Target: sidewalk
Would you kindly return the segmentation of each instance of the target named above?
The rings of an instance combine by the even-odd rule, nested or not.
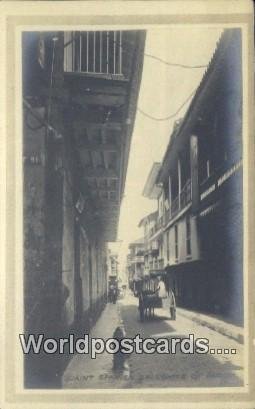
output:
[[[90,389],[101,388],[125,388],[129,380],[129,369],[127,364],[125,363],[124,371],[118,372],[113,371],[113,355],[106,352],[97,355],[96,359],[92,359],[89,354],[78,354],[73,357],[65,371],[62,378],[62,388],[86,388]],[[122,322],[120,316],[120,312],[118,304],[107,304],[104,310],[95,325],[90,332],[89,337],[92,338],[102,338],[106,341],[108,338],[112,338],[114,332],[117,326],[122,326]]]
[[[229,323],[215,317],[193,311],[190,311],[183,308],[177,307],[177,320],[179,314],[184,317],[190,319],[194,322],[202,326],[205,326],[219,333],[237,341],[237,342],[242,344],[244,341],[244,332],[243,328]]]

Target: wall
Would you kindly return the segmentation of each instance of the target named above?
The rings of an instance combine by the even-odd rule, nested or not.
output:
[[[24,269],[25,273],[24,278],[25,283],[24,288],[25,324],[25,330],[28,332],[35,332],[40,331],[41,321],[42,316],[43,295],[45,284],[45,188],[45,170],[44,166],[45,136],[45,128],[43,127],[35,131],[31,130],[27,125],[28,124],[33,127],[38,126],[38,122],[34,120],[33,116],[27,111],[26,121],[24,121],[23,152],[23,170],[24,174],[23,181],[23,210],[24,248]],[[39,108],[38,113],[44,113]]]
[[[72,194],[68,180],[70,177],[65,171],[64,178],[63,201],[63,241],[62,264],[62,278],[63,286],[68,295],[64,303],[63,302],[62,318],[68,326],[72,324],[74,320],[74,253],[74,208]]]
[[[239,172],[231,177],[225,184],[224,189],[222,189],[220,206],[212,213],[201,219],[199,225],[201,240],[202,255],[207,264],[207,281],[208,285],[205,291],[207,292],[208,308],[215,312],[226,315],[237,323],[242,323],[243,317],[243,232],[242,205],[242,173],[239,169]]]
[[[86,232],[84,228],[81,228],[81,238],[80,242],[81,250],[80,254],[81,260],[80,272],[82,283],[83,306],[83,313],[86,319],[88,317],[90,305],[90,294],[89,289],[90,283],[89,285],[90,275],[89,254],[89,243],[88,238]]]

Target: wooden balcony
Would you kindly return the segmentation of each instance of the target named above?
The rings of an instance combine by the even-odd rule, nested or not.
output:
[[[170,208],[171,209],[166,210],[164,216],[164,225],[165,225],[171,220],[177,216],[179,212],[183,210],[190,202],[191,204],[191,181],[189,178],[181,190],[180,196],[176,196],[172,202]]]
[[[132,31],[112,31],[77,31],[64,33],[64,54],[63,58],[64,78],[64,87],[69,93],[69,99],[72,103],[70,133],[75,143],[78,157],[83,173],[81,180],[84,185],[84,189],[88,189],[94,204],[94,210],[104,237],[109,241],[115,240],[119,216],[119,211],[124,189],[130,144],[135,116],[139,85],[141,78],[145,33]]]
[[[155,259],[149,263],[149,269],[152,270],[163,270],[164,268],[164,259],[162,258],[160,259]]]
[[[139,264],[144,263],[144,256],[136,256],[132,259],[132,263],[135,264]]]

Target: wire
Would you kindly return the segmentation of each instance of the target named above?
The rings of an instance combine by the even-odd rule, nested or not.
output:
[[[137,108],[138,112],[139,112],[146,117],[152,120],[157,121],[166,121],[171,119],[175,117],[181,110],[191,98],[194,94],[195,94],[196,90],[195,88],[190,95],[188,97],[181,105],[177,110],[177,111],[172,114],[168,115],[167,117],[163,117],[161,118],[155,117],[147,113],[140,108],[139,107]]]
[[[169,66],[178,67],[186,69],[196,69],[205,68],[209,66],[207,65],[190,65],[178,63],[174,63],[166,61],[152,54],[146,53],[144,51],[143,55],[146,57],[151,58],[164,64]],[[123,53],[128,54],[131,56],[135,55],[129,51],[125,48],[123,49]],[[129,45],[127,41],[123,41],[123,44]],[[112,42],[117,44],[119,44],[115,41]]]
[[[172,63],[164,60],[156,56],[146,53],[144,53],[144,56],[148,57],[165,64],[169,66],[182,67],[180,68],[190,69],[205,68],[208,66],[206,65],[197,65],[191,66],[193,65],[188,65],[177,63]]]

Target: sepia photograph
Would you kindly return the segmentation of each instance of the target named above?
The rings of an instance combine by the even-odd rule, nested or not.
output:
[[[96,333],[100,338],[123,337],[133,338],[138,334],[143,338],[187,339],[190,333],[210,341],[206,351],[193,352],[193,342],[186,341],[187,356],[177,349],[174,354],[164,352],[164,341],[160,354],[150,345],[147,352],[117,355],[102,353],[94,360],[86,354],[72,356],[67,353],[69,340],[65,345],[64,353],[42,351],[25,355],[25,386],[30,387],[110,387],[243,386],[243,342],[242,175],[242,33],[240,29],[186,27],[154,30],[43,32],[26,32],[22,34],[24,187],[24,314],[26,334],[57,339],[71,333],[77,335]],[[122,379],[118,371],[127,361],[131,367],[130,377]],[[53,340],[45,349],[56,350]]]
[[[243,21],[205,18],[188,22],[180,13],[179,19],[152,24],[150,19],[140,24],[138,18],[131,23],[101,18],[101,23],[89,19],[54,21],[29,24],[29,19],[13,24],[11,16],[12,35],[7,36],[7,47],[15,37],[14,50],[5,71],[15,79],[15,103],[10,108],[15,142],[8,144],[15,149],[15,216],[11,221],[16,232],[13,262],[16,266],[8,287],[9,301],[13,299],[13,320],[15,352],[12,372],[16,390],[23,393],[41,392],[76,398],[81,393],[115,398],[125,392],[125,400],[135,399],[131,392],[149,394],[154,392],[201,393],[205,403],[211,393],[235,395],[250,391],[251,337],[248,293],[251,288],[249,259],[248,199],[249,184],[253,177],[248,180],[249,154],[255,147],[249,143],[248,66],[248,30]],[[6,234],[9,254],[11,239]]]

